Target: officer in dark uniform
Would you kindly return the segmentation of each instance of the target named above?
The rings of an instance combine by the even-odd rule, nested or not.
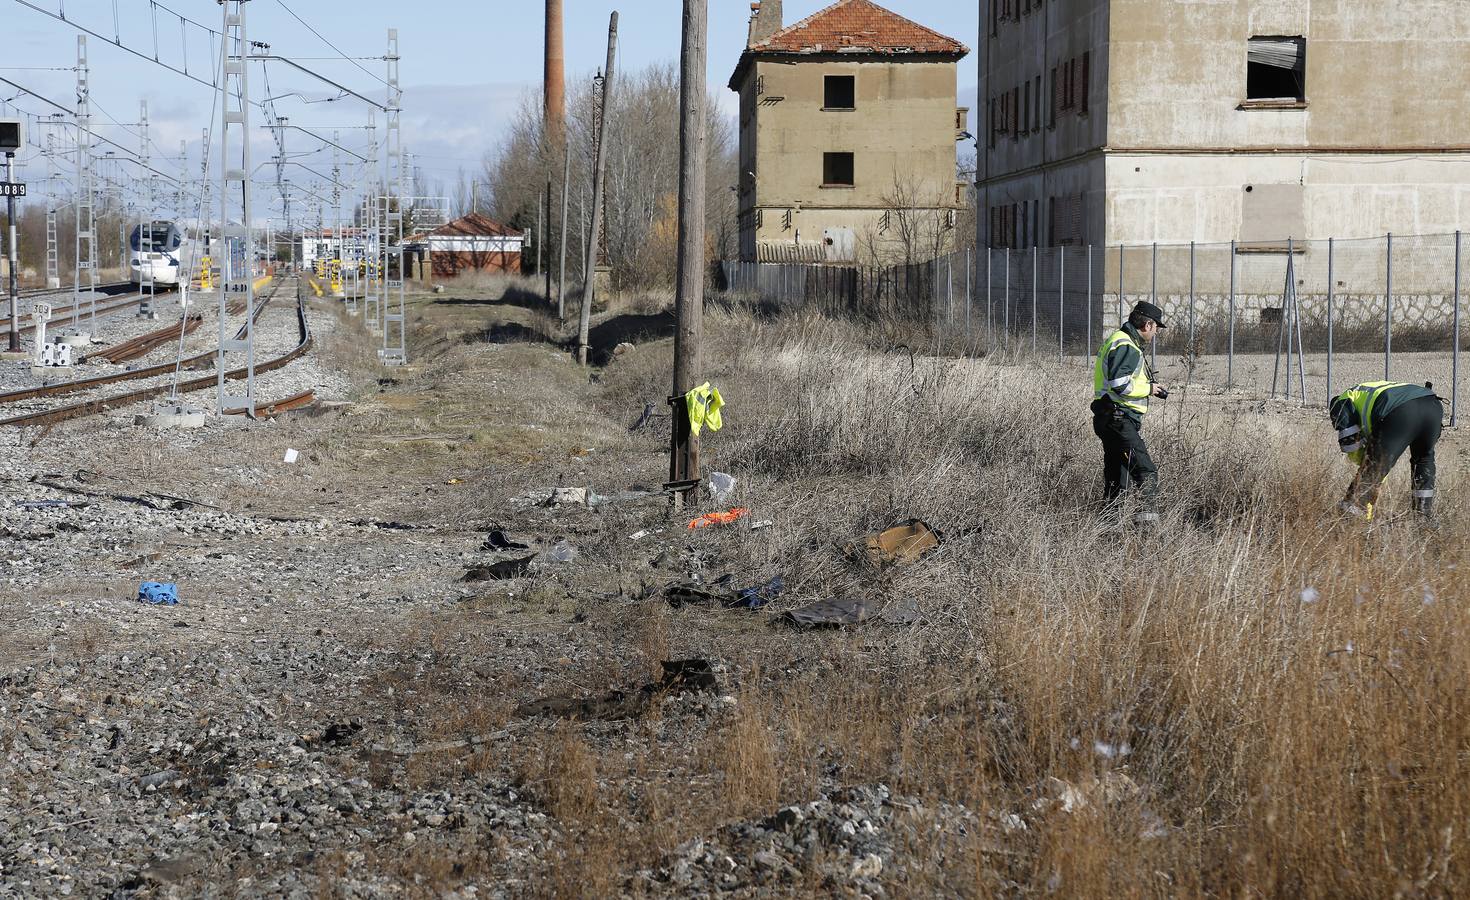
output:
[[[1354,518],[1371,518],[1371,511],[1382,484],[1406,449],[1411,453],[1412,508],[1427,518],[1432,518],[1436,479],[1435,446],[1441,434],[1443,411],[1442,403],[1429,385],[1376,381],[1359,384],[1341,393],[1330,404],[1329,415],[1338,433],[1339,447],[1359,469],[1338,508]]]
[[[1141,489],[1144,505],[1135,518],[1135,523],[1147,525],[1160,521],[1156,507],[1157,471],[1141,435],[1142,421],[1152,397],[1167,398],[1168,391],[1156,382],[1148,363],[1144,348],[1164,326],[1162,309],[1143,300],[1135,305],[1124,325],[1107,337],[1099,349],[1095,364],[1093,412],[1093,426],[1104,447],[1105,500],[1112,503],[1133,483]]]

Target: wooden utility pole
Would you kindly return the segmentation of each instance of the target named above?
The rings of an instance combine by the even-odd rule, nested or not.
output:
[[[593,177],[593,188],[590,233],[586,248],[586,262],[581,302],[578,344],[578,361],[585,366],[588,362],[590,321],[598,246],[603,223],[603,197],[607,150],[606,132],[614,83],[614,66],[617,44],[618,13],[614,11],[610,19],[606,65],[605,69]]]
[[[676,506],[697,488],[700,479],[698,435],[692,434],[685,395],[697,385],[701,364],[702,317],[705,273],[705,201],[707,170],[706,62],[707,52],[707,0],[684,0],[680,92],[680,176],[678,212],[676,307],[677,324],[674,355],[669,487],[674,493]]]
[[[565,321],[565,296],[566,260],[568,236],[569,196],[569,187],[571,164],[571,154],[570,141],[564,138],[565,161],[562,188],[562,205],[561,228],[559,247],[559,268],[557,294],[558,322]]]
[[[538,202],[536,232],[536,273],[539,277],[543,270],[543,253],[545,222],[545,211],[544,207],[545,199],[538,190]]]
[[[544,203],[546,214],[545,236],[549,239],[553,231],[551,216],[552,204],[552,181],[547,179]],[[545,285],[544,295],[548,303],[550,303],[552,280],[550,255],[548,251],[546,258],[544,281]]]

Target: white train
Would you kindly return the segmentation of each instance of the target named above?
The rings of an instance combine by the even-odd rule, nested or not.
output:
[[[182,276],[181,272],[189,271],[192,258],[192,242],[187,240],[180,228],[170,221],[155,221],[133,228],[129,238],[129,275],[132,283],[141,285],[151,283],[158,286],[177,286]]]

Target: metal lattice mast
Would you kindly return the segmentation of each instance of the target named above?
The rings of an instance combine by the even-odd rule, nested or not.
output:
[[[223,0],[223,31],[220,94],[221,209],[220,251],[223,289],[219,295],[220,344],[216,362],[218,407],[221,414],[240,409],[253,417],[255,400],[254,303],[251,240],[251,223],[248,71],[246,64],[248,46],[244,0]],[[240,339],[231,334],[227,307],[231,298],[243,298],[245,319]],[[226,373],[239,362],[245,368],[244,393],[230,393]]]
[[[80,331],[80,319],[83,270],[87,273],[87,290],[90,300],[89,335],[95,335],[96,295],[96,243],[92,161],[91,156],[90,91],[86,36],[79,34],[77,45],[77,176],[75,199],[76,222],[72,326]]]
[[[137,252],[139,271],[139,290],[142,295],[138,314],[140,318],[156,319],[153,303],[156,293],[150,248],[151,240],[145,241],[145,229],[152,231],[149,227],[154,203],[153,179],[149,164],[148,117],[147,101],[143,99],[140,103],[140,150],[139,159],[145,181],[143,199],[139,206],[139,245]]]
[[[46,137],[46,153],[48,169],[48,188],[49,194],[46,215],[46,286],[53,289],[60,288],[59,271],[59,257],[57,235],[57,222],[60,199],[60,182],[61,176],[57,153],[55,127],[48,129]]]
[[[186,218],[186,184],[188,179],[187,160],[187,146],[185,141],[180,139],[180,176],[176,191],[175,204],[175,212],[181,221]]]
[[[208,176],[210,141],[209,131],[206,129],[201,132],[201,175],[200,190],[201,194],[200,207],[199,235],[202,248],[202,255],[207,258],[212,256],[214,250],[211,246],[212,218],[212,196],[211,183]],[[213,259],[209,261],[212,268]]]
[[[369,110],[369,123],[371,139],[367,169],[369,180],[367,223],[371,256],[368,284],[364,296],[364,322],[371,328],[375,328],[380,324],[381,318],[385,255],[383,251],[382,228],[383,217],[381,208],[383,201],[378,164],[378,144],[374,112]]]
[[[389,168],[389,190],[396,191],[398,199],[397,211],[388,210],[389,255],[397,257],[396,279],[389,280],[383,311],[383,347],[379,354],[384,365],[402,365],[406,363],[406,319],[405,300],[406,258],[404,248],[406,207],[405,190],[406,165],[400,125],[402,93],[399,83],[399,46],[397,29],[388,29],[387,74],[387,92],[386,155]]]
[[[336,267],[335,284],[345,286],[345,261],[347,257],[345,238],[342,229],[341,182],[340,153],[339,147],[340,135],[335,129],[332,133],[332,197],[334,228],[334,236],[336,243],[336,251],[334,256]]]

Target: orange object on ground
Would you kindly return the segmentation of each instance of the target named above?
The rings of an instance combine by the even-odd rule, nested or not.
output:
[[[750,511],[748,508],[738,507],[722,512],[710,513],[693,520],[688,524],[688,531],[718,525],[728,525],[748,515]]]

